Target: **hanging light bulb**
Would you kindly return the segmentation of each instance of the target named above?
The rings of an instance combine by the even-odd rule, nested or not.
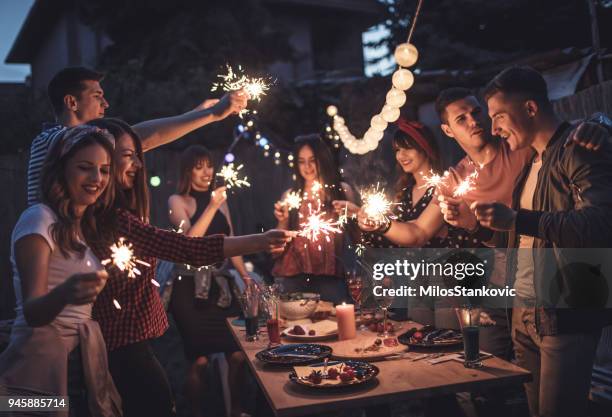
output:
[[[376,114],[378,115],[373,116],[370,123],[370,126],[372,130],[383,132],[386,128],[388,124],[382,117],[380,114]]]
[[[400,68],[393,73],[392,79],[392,83],[394,87],[400,90],[407,90],[413,85],[414,81],[414,76],[410,71],[406,69]]]
[[[328,115],[328,116],[333,117],[337,115],[338,111],[337,107],[333,105],[329,105],[326,110]]]
[[[400,109],[398,108],[385,105],[382,109],[381,114],[382,118],[389,123],[395,122],[399,117],[400,115]]]
[[[405,104],[406,100],[406,94],[401,89],[393,88],[389,90],[386,96],[386,104],[392,107],[400,108]]]
[[[418,51],[414,45],[407,43],[402,43],[395,48],[394,57],[398,65],[402,67],[409,67],[415,64],[418,59]]]

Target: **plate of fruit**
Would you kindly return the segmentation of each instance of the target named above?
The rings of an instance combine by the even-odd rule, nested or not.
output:
[[[405,345],[416,347],[440,347],[461,345],[463,342],[462,334],[460,331],[451,329],[437,329],[432,326],[425,326],[420,329],[414,327],[409,330],[398,337],[399,342]]]
[[[323,389],[338,388],[363,384],[375,378],[379,372],[379,368],[374,365],[367,362],[359,361],[328,361],[330,362],[319,363],[306,366],[295,366],[293,371],[289,376],[290,380],[298,384],[312,388]]]
[[[324,320],[313,322],[302,322],[298,323],[294,322],[287,322],[288,327],[280,334],[290,339],[308,342],[330,339],[335,337],[338,333],[337,323],[335,321],[326,319]]]
[[[290,344],[269,348],[256,353],[256,358],[261,361],[268,364],[284,366],[306,364],[323,360],[331,355],[332,349],[328,346],[317,344],[305,343],[299,344]]]

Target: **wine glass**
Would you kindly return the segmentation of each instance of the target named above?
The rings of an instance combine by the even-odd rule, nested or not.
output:
[[[359,311],[359,320],[361,324],[358,328],[358,330],[364,330],[367,328],[363,322],[363,313],[361,304],[362,300],[364,285],[362,277],[354,270],[347,274],[347,284],[351,297],[355,303]]]
[[[387,328],[387,321],[388,309],[392,304],[394,300],[393,296],[389,294],[389,290],[393,290],[394,286],[393,278],[386,276],[382,280],[375,282],[373,292],[374,297],[375,301],[379,308],[383,310],[383,327],[382,331],[378,333],[378,336],[385,338],[390,337],[391,335]]]

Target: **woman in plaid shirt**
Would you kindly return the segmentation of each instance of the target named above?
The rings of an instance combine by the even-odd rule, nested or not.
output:
[[[139,138],[126,122],[115,119],[101,119],[89,123],[108,130],[118,139],[114,156],[116,186],[115,217],[113,227],[116,237],[125,237],[133,246],[135,256],[152,267],[141,267],[141,275],[128,279],[126,272],[112,271],[106,286],[94,304],[93,317],[98,320],[108,347],[110,371],[122,397],[125,416],[168,416],[174,414],[172,394],[165,374],[147,341],[161,336],[168,327],[167,317],[157,290],[155,278],[156,258],[198,266],[210,265],[221,261],[226,257],[266,250],[276,251],[281,250],[290,238],[286,232],[273,230],[261,234],[237,237],[227,237],[216,235],[199,238],[189,237],[148,225],[148,194],[142,149]],[[108,259],[111,253],[109,247],[113,242],[98,241],[89,243],[95,254],[101,259]]]

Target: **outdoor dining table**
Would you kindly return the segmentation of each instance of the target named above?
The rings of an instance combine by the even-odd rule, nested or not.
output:
[[[413,361],[405,359],[383,360],[374,363],[381,370],[376,379],[362,385],[327,390],[305,387],[290,381],[288,375],[292,368],[280,368],[260,362],[254,355],[268,346],[268,339],[265,328],[260,329],[260,341],[246,342],[244,328],[233,325],[231,317],[227,322],[236,341],[246,355],[248,364],[276,417],[293,417],[361,407],[367,408],[407,400],[465,392],[471,392],[503,386],[522,384],[531,380],[531,375],[528,371],[500,358],[494,357],[484,360],[482,368],[466,369],[462,363],[455,361],[449,361],[432,365],[425,360]],[[421,327],[417,322],[403,322],[403,331],[413,327]],[[315,342],[333,347],[339,343],[336,338],[328,341]],[[371,337],[374,333],[367,331],[357,332],[357,338]],[[283,344],[296,343],[288,340],[283,340]]]

